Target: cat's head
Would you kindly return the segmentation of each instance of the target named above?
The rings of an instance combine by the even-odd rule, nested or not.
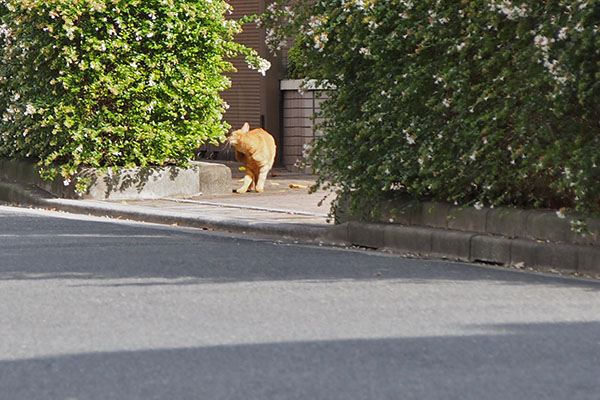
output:
[[[248,132],[250,128],[248,122],[244,123],[244,124],[241,129],[236,130],[231,133],[227,139],[228,143],[235,146],[236,144],[240,143],[241,139],[242,136]]]

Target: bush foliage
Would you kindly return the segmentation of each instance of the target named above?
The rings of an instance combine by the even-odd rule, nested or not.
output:
[[[0,124],[0,156],[23,157],[39,161],[47,176],[61,172],[66,185],[81,166],[104,167],[163,165],[167,163],[185,164],[203,142],[219,140],[230,127],[221,119],[226,106],[219,93],[230,86],[230,79],[223,74],[234,69],[226,59],[242,54],[253,68],[265,70],[269,64],[257,56],[255,51],[235,43],[232,38],[241,28],[241,21],[226,19],[231,6],[224,0],[3,0],[0,9],[0,109],[2,113]]]
[[[319,174],[319,183],[335,185],[363,200],[398,195],[476,205],[508,205],[557,208],[566,207],[595,212],[600,211],[600,0],[533,1],[369,0],[281,1],[271,7],[261,22],[267,27],[271,44],[277,48],[283,38],[295,36],[294,65],[303,67],[304,76],[336,87],[322,109],[324,136],[316,142],[310,159]]]

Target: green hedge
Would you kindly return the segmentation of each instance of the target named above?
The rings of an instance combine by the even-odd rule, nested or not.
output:
[[[320,184],[331,184],[364,200],[393,196],[406,196],[463,204],[563,208],[600,212],[600,0],[537,1],[371,0],[330,0],[313,2],[278,2],[261,21],[268,29],[271,44],[276,47],[282,38],[296,34],[293,63],[297,71],[300,66],[305,76],[337,87],[323,107],[325,135],[316,142],[310,159],[320,176]]]
[[[184,164],[192,158],[194,150],[207,141],[218,141],[230,127],[221,119],[226,106],[219,93],[231,85],[226,73],[234,70],[227,58],[243,54],[252,67],[265,70],[269,63],[257,56],[255,51],[235,43],[232,36],[241,30],[241,22],[226,19],[231,7],[225,0],[4,0],[0,8],[0,113],[0,156],[28,158],[39,162],[45,174],[51,176],[60,172],[67,184],[81,166],[107,167],[162,165],[169,163]]]

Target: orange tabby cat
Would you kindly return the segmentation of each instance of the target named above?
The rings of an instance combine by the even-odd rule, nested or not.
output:
[[[245,123],[242,128],[233,132],[227,139],[230,144],[233,145],[236,151],[236,159],[246,165],[246,174],[243,181],[243,185],[235,192],[242,193],[254,189],[258,192],[263,192],[266,179],[269,171],[272,167],[274,162],[276,151],[276,146],[273,137],[266,131],[260,128],[251,130],[248,123]]]

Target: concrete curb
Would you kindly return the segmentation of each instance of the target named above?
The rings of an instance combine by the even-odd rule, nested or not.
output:
[[[91,179],[92,183],[86,193],[80,194],[76,192],[74,182],[65,182],[61,179],[56,179],[52,181],[43,180],[39,174],[38,169],[34,163],[22,160],[12,160],[0,158],[0,179],[9,182],[26,182],[37,186],[58,197],[67,198],[76,198],[98,200],[127,200],[156,199],[164,197],[191,196],[201,194],[225,194],[231,192],[231,171],[227,166],[215,163],[199,162],[193,162],[189,168],[181,168],[173,166],[161,167],[133,168],[122,168],[116,173],[103,173],[96,169],[91,168],[80,171],[79,175]]]
[[[481,262],[533,268],[543,270],[551,270],[588,275],[600,275],[600,247],[547,242],[505,237],[478,233],[427,227],[352,221],[335,226],[329,233],[331,240],[344,242],[365,247],[410,253],[415,255],[471,262]]]
[[[456,231],[471,232],[512,238],[570,244],[600,246],[600,218],[593,218],[579,213],[567,213],[563,214],[550,210],[530,210],[500,207],[500,208],[454,206],[446,203],[430,202],[420,202],[409,200],[395,200],[381,203],[378,217],[374,218],[370,216],[365,219],[371,222],[388,223],[412,226],[419,226]],[[343,199],[336,211],[336,219],[340,222],[362,220],[361,216],[352,215]],[[579,221],[583,221],[587,224],[588,232],[584,235],[576,232],[571,227]]]
[[[345,228],[339,227],[337,237],[355,245],[377,248],[385,248],[430,256],[475,262],[474,261],[561,271],[589,275],[600,275],[600,219],[573,213],[563,215],[554,211],[499,208],[460,207],[442,203],[409,201],[390,201],[382,203],[377,218],[369,217],[365,220],[348,212],[347,199],[343,199],[336,211],[336,219]],[[584,219],[588,228],[587,234],[583,235],[573,231],[572,224]],[[369,215],[369,210],[361,209],[362,215]]]

